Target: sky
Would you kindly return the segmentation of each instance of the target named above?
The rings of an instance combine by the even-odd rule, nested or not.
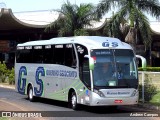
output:
[[[68,0],[0,0],[0,7],[6,5],[6,8],[11,8],[13,13],[18,12],[30,11],[45,10],[60,9],[62,4],[66,2]],[[96,5],[102,0],[69,0],[72,4],[76,3],[78,5],[81,3],[91,3],[95,5]],[[112,10],[111,12],[105,15],[104,17],[109,18],[112,14]],[[150,21],[154,21],[156,20],[149,16],[148,16],[150,20]],[[5,3],[5,5],[3,4],[1,3]]]
[[[11,8],[13,12],[29,11],[42,10],[58,9],[60,9],[62,4],[66,2],[68,0],[0,0],[0,3],[5,3],[7,8]],[[69,0],[72,4],[75,3],[78,5],[81,3],[87,3],[98,4],[99,0]]]

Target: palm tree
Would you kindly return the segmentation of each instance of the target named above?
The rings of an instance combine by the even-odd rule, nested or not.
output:
[[[55,21],[50,24],[45,30],[46,31],[52,31],[50,30],[54,29],[58,30],[58,36],[72,36],[77,35],[75,36],[84,35],[88,35],[88,33],[84,28],[87,26],[92,26],[90,22],[95,20],[95,21],[99,20],[97,18],[96,10],[96,6],[95,8],[92,4],[80,4],[80,6],[75,5],[77,4],[71,4],[68,0],[67,3],[64,3],[61,8],[60,10],[55,10],[60,13],[59,18]]]
[[[144,13],[150,14],[153,17],[159,18],[160,14],[160,4],[158,0],[101,0],[97,6],[97,8],[98,16],[101,17],[106,13],[112,9],[114,9],[116,8],[118,12],[115,13],[112,17],[109,22],[106,26],[106,29],[109,35],[109,36],[121,38],[124,34],[125,35],[124,38],[126,42],[130,43],[133,47],[134,48],[138,39],[141,39],[144,45],[146,50],[150,48],[151,42],[151,30],[148,18],[147,17]],[[126,31],[127,29],[127,33]]]

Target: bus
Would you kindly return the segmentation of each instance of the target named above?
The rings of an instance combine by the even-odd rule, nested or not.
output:
[[[17,45],[16,53],[15,66],[15,75],[16,89],[20,94],[27,95],[30,101],[34,101],[37,97],[41,97],[60,101],[64,101],[68,102],[71,108],[75,110],[79,107],[80,104],[90,106],[113,106],[130,105],[137,104],[139,95],[138,86],[138,74],[136,61],[136,57],[133,49],[130,45],[115,38],[99,36],[75,36],[73,37],[59,37],[46,40],[31,41]],[[107,73],[103,73],[104,66],[108,67]]]

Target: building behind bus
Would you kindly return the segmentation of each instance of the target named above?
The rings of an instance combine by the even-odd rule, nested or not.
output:
[[[44,30],[48,24],[52,22],[58,18],[58,14],[47,10],[41,11],[23,12],[13,13],[11,9],[3,8],[1,8],[0,25],[0,34],[1,32],[0,39],[0,62],[5,61],[5,62],[9,68],[13,67],[14,65],[15,53],[15,49],[17,44],[26,42],[28,41],[41,40],[53,38],[58,36],[58,32],[55,30],[51,32],[44,32]],[[160,66],[160,51],[159,53],[160,47],[160,39],[159,41],[160,36],[160,32],[158,28],[159,22],[150,22],[152,30],[152,39],[151,52],[147,50],[145,53],[145,49],[143,43],[137,44],[136,47],[136,53],[143,56],[147,58],[148,62],[151,60],[150,65],[153,66]],[[89,31],[90,35],[94,35],[99,34],[100,36],[104,36],[102,31],[104,27],[104,25],[107,21],[107,19],[105,20],[101,20],[97,23],[98,24],[94,23],[92,28],[89,28]],[[42,12],[45,17],[42,17]],[[6,24],[6,21],[10,21],[8,22]]]

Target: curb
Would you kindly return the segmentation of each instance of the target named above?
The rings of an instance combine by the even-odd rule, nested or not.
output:
[[[147,109],[160,111],[160,106],[157,106],[149,104],[143,103],[144,104],[140,103],[139,102],[138,107],[148,108]]]
[[[0,87],[11,89],[15,89],[15,86],[8,85],[4,85],[0,84]]]

